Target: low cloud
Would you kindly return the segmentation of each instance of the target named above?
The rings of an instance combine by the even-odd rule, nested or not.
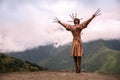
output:
[[[119,27],[120,23],[120,18],[119,14],[120,12],[119,7],[119,3],[115,0],[105,0],[107,1],[101,0],[93,0],[96,2],[91,3],[87,2],[90,0],[83,0],[79,1],[79,0],[74,1],[70,0],[48,0],[50,1],[42,0],[40,1],[36,0],[32,1],[24,0],[18,1],[20,0],[10,0],[12,1],[6,0],[4,0],[0,2],[0,12],[1,10],[0,17],[0,51],[2,52],[21,51],[32,48],[37,47],[41,45],[55,44],[55,46],[63,45],[72,42],[72,34],[61,26],[61,25],[52,22],[53,18],[57,16],[61,21],[70,24],[74,24],[66,21],[72,20],[69,16],[69,14],[73,13],[77,13],[79,18],[83,18],[82,22],[90,18],[97,8],[101,8],[102,15],[101,15],[97,17],[89,24],[87,28],[82,31],[82,40],[83,42],[87,42],[92,40],[103,39],[120,39],[120,31]],[[110,2],[107,4],[105,3]]]

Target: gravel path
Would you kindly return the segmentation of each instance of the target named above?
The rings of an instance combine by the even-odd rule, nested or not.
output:
[[[68,72],[57,72],[45,71],[41,71],[39,72],[20,72],[8,73],[0,74],[0,80],[120,80],[120,75],[105,74],[91,73],[83,73],[85,72],[80,73]]]

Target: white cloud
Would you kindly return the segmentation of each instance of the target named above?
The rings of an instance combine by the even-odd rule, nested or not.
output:
[[[84,42],[92,40],[101,39],[107,40],[112,39],[120,39],[120,27],[119,29],[120,22],[118,21],[110,20],[106,20],[108,21],[100,21],[97,23],[96,21],[92,21],[96,23],[92,24],[90,24],[88,28],[87,28],[82,32],[85,33],[81,36],[84,38],[82,38]]]
[[[120,24],[119,7],[115,0],[110,0],[109,6],[102,3],[107,3],[102,1],[104,0],[100,0],[100,2],[97,2],[98,0],[94,3],[89,3],[91,4],[87,5],[88,4],[87,0],[83,1],[85,0],[78,1],[80,0],[72,1],[74,0],[49,0],[51,1],[43,0],[39,1],[39,0],[32,1],[28,0],[23,0],[20,2],[18,2],[19,0],[12,1],[6,0],[2,2],[1,1],[0,9],[1,13],[0,14],[0,51],[6,52],[15,51],[21,51],[42,45],[51,44],[53,43],[57,45],[63,45],[68,43],[72,41],[72,34],[64,29],[61,25],[53,23],[52,24],[52,19],[56,16],[62,21],[67,23],[69,22],[66,22],[72,19],[68,15],[74,12],[78,13],[78,17],[83,18],[85,18],[81,21],[83,21],[89,18],[95,11],[99,6],[102,10],[102,15],[94,19],[88,26],[88,28],[84,29],[83,32],[82,39],[84,42],[92,40],[101,39],[120,39],[120,31],[119,26]],[[94,4],[100,4],[98,5],[92,5]],[[69,23],[69,24],[73,24],[71,23]]]

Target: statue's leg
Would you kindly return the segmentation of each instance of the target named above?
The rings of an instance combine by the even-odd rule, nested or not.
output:
[[[77,68],[78,68],[77,72],[80,73],[81,71],[81,56],[78,56],[77,59]]]
[[[73,56],[75,67],[75,68],[77,74],[77,56]]]

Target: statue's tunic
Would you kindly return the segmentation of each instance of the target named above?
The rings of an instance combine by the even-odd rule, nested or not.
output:
[[[88,23],[87,21],[81,24],[71,26],[73,25],[67,25],[66,28],[69,32],[70,30],[73,36],[73,38],[72,47],[71,56],[83,56],[83,52],[81,40],[81,31],[85,28],[87,27]]]

